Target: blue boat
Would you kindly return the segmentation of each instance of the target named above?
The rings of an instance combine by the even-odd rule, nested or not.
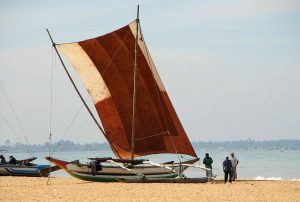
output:
[[[32,161],[36,159],[36,156],[32,158],[21,160],[16,160],[15,163],[6,163],[8,162],[2,163],[0,161],[0,176],[24,176],[41,177],[45,177],[49,175],[49,173],[60,169],[58,166],[54,166],[50,167],[50,165],[40,165],[31,163]]]
[[[48,176],[51,171],[50,166],[48,165],[41,165],[33,164],[23,165],[19,164],[13,165],[15,164],[0,164],[0,176],[31,176],[35,177]]]

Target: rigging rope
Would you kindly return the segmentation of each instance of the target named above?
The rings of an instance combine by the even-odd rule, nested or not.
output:
[[[75,120],[78,116],[82,109],[83,109],[84,105],[82,104],[80,108],[76,113],[75,115],[66,129],[64,133],[61,137],[59,141],[58,140],[57,144],[53,150],[51,154],[52,155],[56,152],[57,148],[61,145],[60,144],[67,134],[69,130],[73,124]]]
[[[34,156],[32,151],[31,150],[29,146],[29,143],[23,128],[17,116],[12,104],[4,87],[1,82],[0,80],[0,85],[9,104],[10,108],[13,113],[13,115],[21,132],[22,133],[25,140],[27,149],[27,153],[32,154],[30,155]],[[1,113],[1,116],[5,121],[10,128],[13,132],[16,136],[17,134],[13,129],[8,123],[8,122]],[[20,138],[19,137],[19,141],[22,142]]]
[[[50,85],[50,104],[49,121],[49,134],[51,138],[52,132],[52,122],[53,106],[53,86],[54,70],[54,65],[56,65],[56,58],[53,52],[53,47],[52,50],[52,63],[51,68]]]
[[[81,106],[74,116],[70,123],[66,129],[64,133],[61,137],[57,144],[53,150],[51,154],[52,155],[54,154],[65,136],[66,136],[69,130],[73,124],[75,120],[78,116],[82,109],[84,105],[81,105]],[[103,76],[108,68],[109,68],[117,54],[122,46],[125,44],[121,43],[120,44],[116,50],[114,54],[111,58],[107,65],[105,67],[102,73],[101,72],[102,76]],[[129,36],[130,31],[128,31],[128,33],[124,36],[123,41]],[[83,100],[87,100],[89,96],[88,94],[88,96]],[[99,81],[98,81],[99,83],[101,82]]]
[[[172,137],[169,131],[168,125],[166,120],[165,113],[163,109],[159,92],[158,86],[155,81],[154,74],[153,76],[153,81],[152,79],[153,84],[154,84],[158,99],[163,116],[164,122],[167,129],[167,133],[169,136],[173,147],[175,152],[176,152],[178,159],[181,165],[181,161],[180,156],[177,150]],[[147,56],[147,57],[152,74],[153,74],[153,69],[152,62],[149,51],[148,50],[147,46],[142,33],[142,29],[140,25],[139,23],[139,25],[141,34],[141,38],[144,44]],[[159,79],[161,80],[160,77]]]
[[[101,74],[102,78],[104,74],[113,61],[117,54],[119,50],[123,45],[122,41],[125,41],[131,31],[129,30],[127,34],[125,36],[121,42],[120,40],[120,44],[119,47],[118,47],[110,61],[105,68]]]
[[[51,166],[51,161],[49,161],[49,172],[47,181],[47,185],[51,184],[50,183],[50,175],[51,177],[50,173],[51,174],[50,170]],[[52,135],[50,132],[49,139],[49,156],[50,158],[51,147],[51,143]]]
[[[52,46],[52,55],[51,68],[50,85],[50,105],[49,122],[49,158],[51,154],[51,149],[52,131],[52,122],[53,104],[53,84],[54,70],[54,66],[56,66],[56,59],[53,48]],[[47,186],[50,182],[50,173],[52,172],[49,172],[47,183]],[[51,161],[49,161],[49,170],[51,166]]]
[[[63,61],[62,58],[59,53],[57,49],[56,45],[53,40],[48,29],[47,30],[48,34],[54,48],[55,52],[56,52],[63,67],[71,83],[80,99],[81,100],[88,111],[91,117],[96,124],[98,128],[106,138],[108,141],[114,153],[118,156],[118,152],[117,154],[116,151],[113,145],[109,139],[108,139],[106,134],[105,132],[100,125],[92,112],[86,103],[78,89],[70,74]]]
[[[0,110],[0,115],[2,119],[3,119],[6,124],[17,138],[21,143],[23,141],[21,139],[13,128],[5,118],[1,112]]]

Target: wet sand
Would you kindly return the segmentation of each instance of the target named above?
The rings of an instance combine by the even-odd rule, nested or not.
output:
[[[158,183],[140,184],[129,183],[131,184],[121,183],[107,183],[87,182],[69,177],[60,177],[50,178],[50,184],[47,186],[47,178],[23,177],[10,177],[0,176],[0,201],[211,201],[235,201],[239,202],[244,201],[300,201],[300,181],[255,181],[247,180],[237,181],[231,184],[223,184],[221,180],[213,183],[197,184],[166,184]]]

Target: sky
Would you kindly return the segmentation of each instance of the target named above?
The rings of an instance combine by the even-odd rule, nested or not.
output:
[[[208,1],[200,0],[178,1],[171,0],[161,1],[156,0],[148,1],[102,1],[98,0],[76,1],[37,1],[18,1],[0,0],[0,132],[0,144],[8,139],[12,142],[18,142],[36,144],[47,142],[51,131],[52,141],[69,140],[80,143],[105,142],[104,138],[97,128],[78,97],[53,51],[45,28],[49,29],[55,42],[57,43],[78,41],[102,35],[117,29],[133,21],[136,16],[136,5],[140,4],[140,17],[143,34],[158,71],[185,130],[191,141],[218,141],[251,139],[258,140],[289,139],[300,139],[300,0],[224,0]],[[65,61],[76,83],[95,115],[96,113],[92,103],[72,67]],[[51,96],[51,73],[53,69],[52,102],[52,113],[50,116]]]

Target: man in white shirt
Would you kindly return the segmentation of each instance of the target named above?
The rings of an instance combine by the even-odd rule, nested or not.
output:
[[[239,162],[239,160],[235,157],[233,151],[231,154],[232,169],[232,176],[233,180],[236,180],[237,178],[237,173],[236,168]]]

